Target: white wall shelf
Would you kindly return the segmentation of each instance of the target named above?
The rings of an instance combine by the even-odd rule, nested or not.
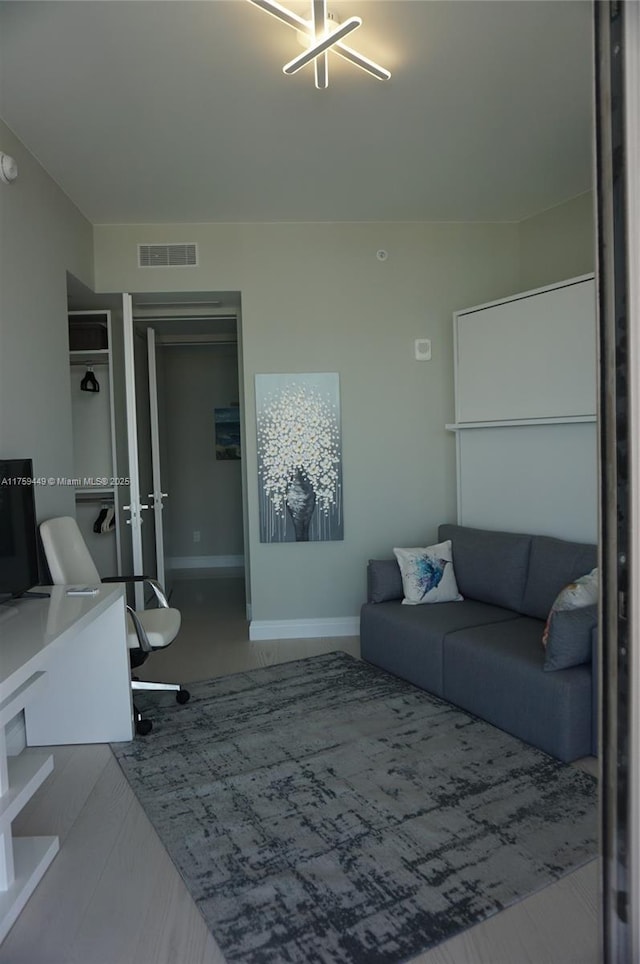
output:
[[[76,366],[108,364],[110,359],[110,349],[107,348],[103,349],[71,350],[69,353],[71,365]]]

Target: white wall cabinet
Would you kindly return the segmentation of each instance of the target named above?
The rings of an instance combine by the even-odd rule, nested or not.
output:
[[[550,535],[577,541],[597,541],[596,311],[595,282],[590,275],[454,313],[455,423],[446,427],[456,432],[458,522],[463,525]]]
[[[596,416],[596,345],[594,280],[587,278],[520,295],[507,300],[456,313],[454,324],[455,350],[456,423],[584,416]]]
[[[119,493],[116,453],[112,349],[111,314],[109,310],[69,311],[70,351],[74,463],[73,481],[75,492],[77,521],[96,565],[102,576],[121,574],[121,555]],[[114,526],[109,532],[94,533],[94,526],[102,510],[114,510]],[[99,386],[99,391],[84,391],[80,386],[90,368]]]

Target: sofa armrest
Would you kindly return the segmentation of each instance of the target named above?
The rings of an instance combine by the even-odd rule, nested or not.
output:
[[[367,602],[372,603],[380,603],[385,601],[402,599],[404,595],[400,569],[396,559],[369,560],[367,568]]]

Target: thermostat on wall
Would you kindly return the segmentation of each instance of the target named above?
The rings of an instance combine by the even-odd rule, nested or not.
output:
[[[10,183],[16,179],[18,174],[18,168],[15,159],[8,155],[0,151],[0,181],[6,183]]]
[[[431,343],[430,339],[422,338],[424,339],[416,339],[414,344],[415,354],[415,360],[426,361],[431,359]]]

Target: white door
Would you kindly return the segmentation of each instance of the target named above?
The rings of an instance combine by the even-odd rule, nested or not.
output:
[[[131,296],[125,292],[122,296],[125,381],[129,473],[129,504],[122,507],[130,515],[126,522],[131,528],[133,574],[154,576],[154,573],[143,573],[142,521],[142,512],[148,508],[148,503],[141,503],[140,489],[136,393],[136,373],[132,301]],[[135,583],[135,609],[144,609],[144,583]]]
[[[166,580],[164,551],[163,510],[163,500],[167,497],[167,493],[162,491],[160,452],[156,361],[156,347],[155,330],[150,327],[147,331],[148,367],[149,375],[149,397],[153,490],[148,495],[153,508],[155,525],[155,554],[157,570],[157,579],[167,592],[169,591]]]

